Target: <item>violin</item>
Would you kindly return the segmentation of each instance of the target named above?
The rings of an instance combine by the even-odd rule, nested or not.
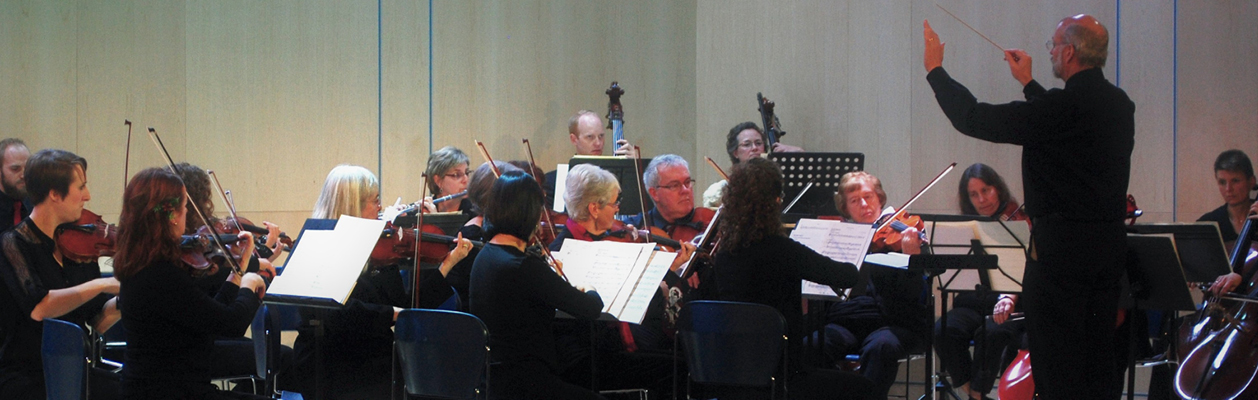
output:
[[[241,217],[229,217],[224,219],[215,219],[213,222],[217,231],[222,234],[229,234],[234,235],[242,231],[250,232],[254,234],[255,246],[255,250],[260,258],[269,258],[274,254],[273,250],[265,245],[268,238],[269,230],[263,227],[255,225],[248,219]],[[290,251],[293,244],[292,239],[282,231],[279,235],[279,249],[282,251]]]
[[[420,262],[439,264],[445,260],[453,246],[457,244],[457,238],[446,235],[439,227],[429,224],[422,225],[418,228],[400,229],[387,222],[369,258],[369,264],[375,266],[395,264],[403,260],[419,258]],[[483,242],[471,241],[475,249],[483,248]],[[418,233],[418,244],[415,242]]]
[[[84,208],[78,221],[61,225],[56,228],[54,236],[58,249],[63,257],[77,263],[87,263],[95,261],[101,256],[113,256],[117,235],[117,227],[112,224],[106,223],[102,217]]]
[[[235,261],[238,266],[242,256],[240,247],[227,245],[239,242],[239,237],[235,234],[210,234],[208,228],[203,226],[199,228],[197,234],[189,235],[182,235],[179,246],[182,252],[180,260],[190,267],[190,274],[195,278],[200,278],[216,274],[220,265],[227,263],[229,258]],[[220,247],[215,243],[223,243],[224,247]],[[225,246],[228,250],[224,251]]]
[[[924,231],[924,223],[920,217],[904,213],[889,214],[892,218],[887,222],[879,222],[881,228],[875,232],[871,242],[870,252],[874,253],[885,252],[902,252],[902,241],[904,237],[903,232],[911,227],[917,228],[920,241],[926,242],[927,238]]]

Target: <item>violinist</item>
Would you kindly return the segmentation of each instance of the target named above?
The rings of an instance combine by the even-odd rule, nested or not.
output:
[[[59,225],[77,221],[91,196],[87,186],[86,160],[70,152],[48,148],[31,155],[25,166],[26,185],[33,205],[30,215],[13,228],[0,234],[0,279],[0,333],[3,341],[0,350],[0,399],[42,399],[46,397],[41,347],[43,319],[56,318],[91,328],[96,332],[106,332],[120,317],[113,294],[118,294],[119,284],[115,278],[102,278],[100,268],[96,262],[80,264],[63,257],[56,243],[55,230]],[[118,380],[93,367],[90,392],[94,398],[116,398],[118,394]]]
[[[769,160],[755,158],[734,166],[723,200],[725,216],[718,227],[723,242],[714,260],[714,276],[720,300],[758,303],[774,307],[786,320],[789,352],[787,358],[792,376],[788,376],[791,397],[812,399],[827,398],[868,399],[875,398],[872,383],[860,375],[832,370],[805,370],[802,361],[803,339],[811,334],[806,332],[802,314],[801,279],[828,285],[839,290],[856,285],[859,274],[854,264],[834,261],[783,235],[781,229],[781,219],[783,178],[779,167]],[[705,397],[730,398],[748,396],[753,393],[705,393]]]
[[[990,294],[982,299],[970,291],[956,295],[952,308],[935,325],[935,350],[943,367],[948,372],[954,386],[973,399],[983,399],[990,391],[995,380],[1008,364],[1004,357],[1006,348],[1020,344],[1023,330],[1021,321],[1007,321],[1016,304],[1017,296],[1008,294]],[[958,188],[958,205],[963,215],[980,215],[1006,220],[1028,221],[1026,215],[1018,210],[1018,206],[1002,177],[986,164],[975,163],[963,172]],[[976,343],[975,357],[970,357],[970,342]],[[941,331],[941,323],[946,318],[947,332]],[[985,318],[990,311],[991,321]]]
[[[398,265],[369,268],[360,275],[346,305],[341,309],[328,312],[322,322],[325,335],[322,341],[324,376],[316,376],[315,331],[305,322],[295,342],[295,363],[290,374],[279,379],[282,384],[292,384],[294,390],[306,394],[313,394],[319,381],[323,382],[329,398],[388,398],[390,393],[393,334],[392,327],[398,312],[411,306],[411,295],[407,293]],[[380,210],[379,182],[374,174],[361,166],[341,165],[329,171],[311,218],[336,219],[344,215],[372,219],[376,218]],[[450,253],[439,269],[440,273],[432,274],[421,280],[419,289],[426,299],[431,295],[439,299],[423,306],[435,306],[452,294],[443,275],[466,255],[472,244],[464,238]],[[314,314],[303,311],[303,320],[307,322],[315,318]]]
[[[898,361],[912,352],[924,349],[931,331],[930,323],[931,313],[922,300],[929,289],[927,282],[921,273],[874,267],[871,271],[867,293],[834,305],[829,312],[825,336],[827,355],[837,361],[854,351],[860,354],[861,373],[875,383],[875,394],[884,398],[898,375]],[[883,216],[896,212],[891,208],[883,209],[887,197],[880,180],[867,172],[859,171],[846,173],[841,177],[835,198],[836,207],[847,222],[875,225]],[[904,231],[900,244],[904,254],[920,254],[923,250],[920,236],[916,228],[910,227]]]
[[[551,251],[560,251],[565,240],[570,238],[586,241],[597,241],[602,240],[612,233],[612,229],[617,222],[615,218],[620,206],[622,199],[619,183],[611,173],[593,164],[581,164],[569,169],[566,182],[565,205],[569,215],[565,230],[550,246]]]
[[[233,392],[221,392],[211,383],[213,366],[214,338],[218,336],[243,336],[261,303],[261,295],[267,287],[264,279],[256,273],[230,274],[214,298],[195,285],[191,267],[181,261],[180,237],[184,230],[189,200],[178,176],[163,168],[149,168],[137,174],[125,189],[114,270],[121,281],[120,309],[124,310],[122,321],[128,340],[123,371],[122,394],[126,399],[261,399],[265,397]],[[245,250],[251,252],[254,246],[251,233],[241,232]]]
[[[209,364],[211,377],[221,377],[248,376],[256,370],[252,340],[241,335],[216,337],[214,342],[215,346]],[[214,219],[214,209],[212,182],[207,172],[198,166],[183,162],[175,165],[175,170],[183,183],[190,202],[194,203],[209,218]],[[216,296],[226,281],[235,273],[225,265],[217,268],[217,272],[201,277],[194,278],[194,284],[201,288],[208,296]],[[279,251],[275,251],[270,259],[264,258],[260,259],[249,251],[247,259],[243,258],[241,267],[249,271],[263,271],[273,277],[276,273],[271,261],[279,255]],[[196,212],[186,212],[181,235],[194,235],[206,224]],[[263,222],[269,231],[265,245],[278,250],[279,227],[268,222]],[[279,369],[286,367],[292,355],[292,349],[285,346],[281,350]]]
[[[429,177],[428,184],[428,189],[430,196],[424,199],[424,205],[426,212],[462,212],[466,214],[472,214],[471,205],[466,195],[456,196],[467,191],[469,180],[469,158],[463,151],[452,146],[446,146],[431,154],[428,160],[426,173]],[[453,195],[457,197],[434,205],[433,199],[442,198]]]
[[[598,156],[603,155],[605,132],[605,126],[601,117],[592,111],[582,109],[575,114],[568,121],[569,140],[573,146],[575,155],[584,156]],[[622,139],[614,144],[615,148],[613,155],[635,158],[637,153],[634,147],[626,140]],[[557,171],[550,171],[545,174],[546,190],[547,199],[553,199],[555,194],[555,184],[557,176]]]
[[[753,122],[744,122],[733,127],[727,135],[726,148],[733,167],[752,158],[761,157],[766,151],[765,147],[766,137],[764,131]],[[721,205],[720,201],[726,181],[722,180],[711,185],[704,191],[703,198],[705,207],[717,207]],[[804,152],[803,148],[776,142],[772,150],[776,152]]]
[[[17,138],[7,138],[0,141],[0,214],[0,232],[7,230],[21,222],[31,211],[31,205],[28,199],[24,177],[24,171],[25,165],[30,155],[30,151],[22,140]]]
[[[491,360],[491,398],[532,399],[603,399],[598,394],[559,379],[559,362],[553,330],[555,309],[560,310],[579,318],[593,319],[598,317],[603,306],[601,299],[592,288],[574,288],[553,271],[544,258],[534,252],[526,250],[528,242],[538,227],[543,207],[543,192],[532,176],[521,171],[509,171],[494,182],[484,210],[489,241],[477,256],[472,270],[470,300],[470,311],[484,322],[490,333]]]
[[[471,175],[467,190],[466,200],[470,203],[470,208],[476,216],[468,220],[458,231],[462,238],[472,241],[485,241],[484,232],[484,209],[491,193],[491,188],[497,179],[488,161],[480,165]],[[479,250],[472,249],[466,257],[454,265],[446,277],[447,282],[457,292],[465,309],[469,303],[471,268]],[[516,166],[508,162],[494,161],[500,173],[506,173],[512,171],[521,171]]]
[[[1216,159],[1214,166],[1214,173],[1220,194],[1225,204],[1201,216],[1197,221],[1208,221],[1217,223],[1223,239],[1230,252],[1246,219],[1251,213],[1251,208],[1257,203],[1249,196],[1257,183],[1252,164],[1248,156],[1240,150],[1233,149],[1222,152]],[[1211,291],[1216,295],[1226,294],[1239,287],[1242,282],[1242,270],[1219,276],[1211,287]]]

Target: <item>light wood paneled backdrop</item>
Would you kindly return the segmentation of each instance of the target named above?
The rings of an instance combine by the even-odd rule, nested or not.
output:
[[[125,117],[136,122],[130,173],[160,162],[143,129],[157,127],[175,157],[215,170],[248,218],[275,220],[294,232],[311,209],[324,174],[335,164],[356,163],[382,174],[385,202],[419,196],[419,177],[432,146],[457,145],[479,164],[471,139],[483,139],[498,159],[523,158],[519,138],[531,138],[540,164],[550,166],[569,157],[565,121],[579,108],[604,113],[607,84],[616,79],[625,88],[626,132],[650,156],[673,152],[689,159],[700,190],[716,178],[700,157],[711,156],[727,166],[723,148],[726,131],[739,122],[758,119],[753,96],[758,91],[775,100],[790,143],[816,151],[860,151],[868,154],[867,169],[883,178],[894,205],[904,200],[948,163],[986,162],[1001,171],[1016,193],[1021,193],[1019,148],[969,139],[953,131],[936,105],[921,68],[921,21],[928,18],[948,44],[944,66],[985,102],[1017,100],[1021,93],[997,50],[926,2],[696,0],[631,2],[566,0],[509,2],[284,0],[267,2],[186,0],[33,1],[0,0],[0,136],[23,137],[33,148],[62,147],[89,158],[93,209],[116,221],[122,187]],[[1026,48],[1034,59],[1036,79],[1057,88],[1043,44],[1061,17],[1085,11],[1098,17],[1111,31],[1110,61],[1104,72],[1137,102],[1137,136],[1131,187],[1150,221],[1190,220],[1218,205],[1209,165],[1220,151],[1236,147],[1258,156],[1258,48],[1257,5],[1243,0],[1208,2],[1075,0],[1041,3],[984,0],[944,4],[1003,46]],[[953,177],[918,203],[920,212],[956,211]]]

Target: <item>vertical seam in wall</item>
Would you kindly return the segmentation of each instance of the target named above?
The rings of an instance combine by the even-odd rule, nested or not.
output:
[[[1172,163],[1172,221],[1177,221],[1178,201],[1178,91],[1178,0],[1174,0],[1173,9],[1173,27],[1172,32],[1173,36],[1172,77]]]
[[[378,77],[377,116],[378,129],[377,140],[377,172],[380,181],[381,191],[383,193],[383,176],[382,161],[383,157],[382,146],[382,139],[383,131],[382,116],[383,112],[382,105],[382,98],[383,88],[382,81],[383,77],[382,72],[383,68],[382,59],[382,0],[377,0],[377,47]]]
[[[433,112],[433,19],[433,1],[429,0],[428,31],[428,93],[429,97],[428,106],[428,119],[429,123],[428,136],[428,151],[431,155],[433,151],[433,133],[434,129]]]

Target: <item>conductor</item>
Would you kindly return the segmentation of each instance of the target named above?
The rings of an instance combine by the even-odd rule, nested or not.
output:
[[[1004,50],[1013,77],[1022,84],[1025,100],[1001,104],[979,103],[968,90],[949,76],[942,66],[944,45],[927,21],[924,25],[924,65],[929,83],[944,114],[960,133],[986,141],[1022,145],[1022,166],[1027,212],[1034,224],[1025,273],[1022,299],[1027,315],[1027,328],[1037,391],[1041,399],[1117,398],[1120,393],[1114,378],[1112,339],[1119,297],[1119,281],[1127,254],[1123,222],[1134,138],[1134,104],[1123,91],[1106,80],[1102,72],[1107,56],[1108,32],[1094,17],[1082,14],[1062,19],[1046,47],[1051,57],[1054,76],[1065,81],[1065,88],[1046,90],[1032,78],[1032,58],[1021,49]]]

